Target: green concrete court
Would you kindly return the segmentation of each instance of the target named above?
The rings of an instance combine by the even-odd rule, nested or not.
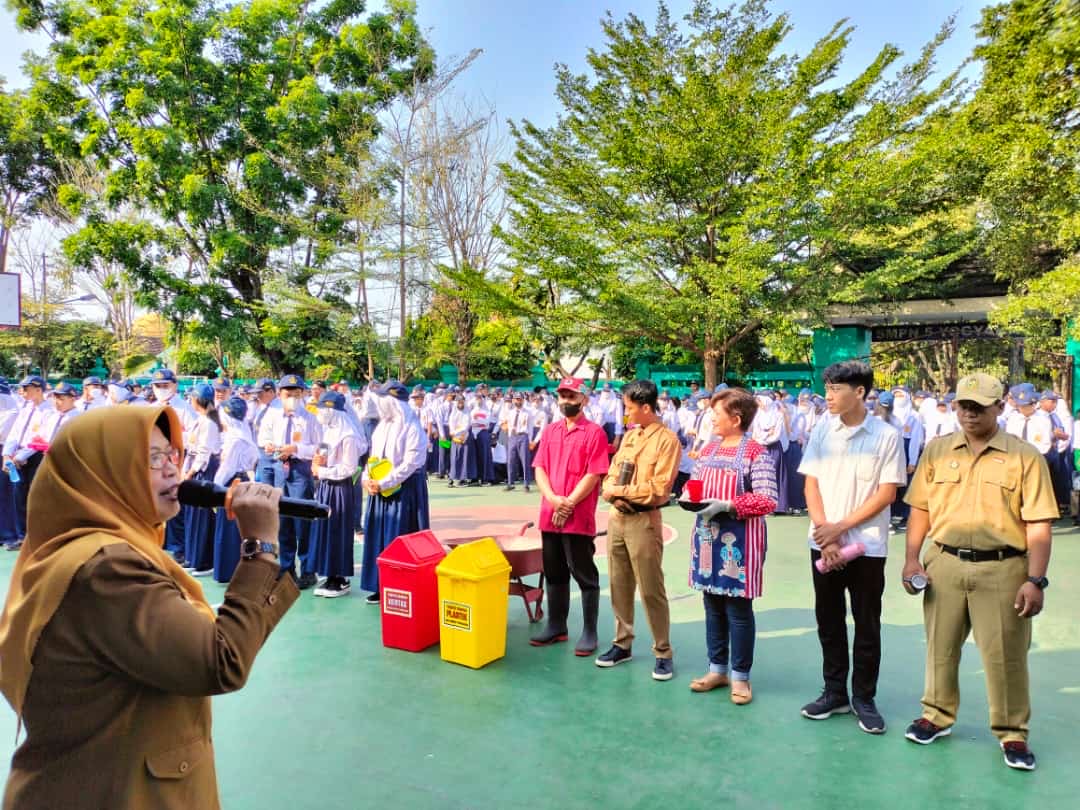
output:
[[[678,534],[664,558],[672,609],[676,675],[669,683],[653,682],[647,625],[640,610],[634,662],[606,671],[572,655],[572,643],[536,650],[526,643],[531,628],[520,600],[510,602],[507,656],[478,672],[442,662],[436,648],[417,655],[382,648],[377,608],[364,605],[360,591],[333,601],[304,594],[264,647],[246,689],[214,700],[217,765],[223,806],[229,810],[356,808],[702,808],[723,806],[765,808],[1064,808],[1080,806],[1077,730],[1080,719],[1080,582],[1080,531],[1058,524],[1046,613],[1036,620],[1030,664],[1034,710],[1031,744],[1040,761],[1034,774],[1007,769],[987,725],[987,707],[978,651],[969,643],[961,674],[964,703],[953,736],[924,748],[903,739],[904,726],[918,714],[925,647],[919,602],[898,587],[902,540],[895,538],[884,610],[885,648],[878,704],[890,727],[882,738],[863,734],[851,715],[814,723],[799,716],[800,705],[818,695],[820,672],[803,518],[771,518],[765,597],[757,602],[758,642],[752,680],[756,700],[746,708],[731,705],[724,690],[694,695],[687,683],[705,667],[701,599],[686,586],[688,514],[668,508],[664,518]],[[538,496],[491,489],[448,489],[432,480],[432,509],[472,510],[487,525],[500,507],[535,505]],[[16,724],[4,703],[2,766],[5,776]],[[601,610],[601,644],[610,642],[611,613],[605,597]],[[6,583],[15,555],[0,552],[0,578]],[[219,602],[224,588],[207,582],[208,599]],[[580,618],[575,598],[570,622]]]

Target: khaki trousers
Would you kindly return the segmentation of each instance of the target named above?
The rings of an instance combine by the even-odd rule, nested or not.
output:
[[[613,510],[608,525],[607,547],[608,551],[609,584],[616,627],[615,645],[626,650],[631,650],[634,637],[634,604],[635,586],[639,591],[653,638],[653,651],[656,658],[671,658],[669,606],[663,577],[662,562],[663,548],[661,515],[658,509],[647,512],[625,515]]]
[[[924,565],[931,582],[924,599],[924,614],[927,637],[927,657],[923,717],[938,726],[949,727],[955,723],[960,700],[958,674],[962,646],[972,630],[981,655],[987,688],[991,730],[1000,741],[1027,741],[1030,712],[1027,654],[1031,639],[1031,620],[1018,617],[1014,604],[1017,592],[1027,578],[1027,558],[1021,555],[1000,561],[968,562],[944,552],[936,544],[931,546],[924,559]]]

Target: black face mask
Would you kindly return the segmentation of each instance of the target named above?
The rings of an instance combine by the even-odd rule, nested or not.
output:
[[[559,408],[564,417],[571,418],[578,416],[582,409],[582,405],[579,403],[560,403]]]

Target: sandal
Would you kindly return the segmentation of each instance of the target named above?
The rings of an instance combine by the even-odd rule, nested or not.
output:
[[[704,675],[691,681],[690,684],[690,689],[695,692],[707,692],[717,688],[728,686],[730,682],[727,675],[718,673],[709,672]]]
[[[731,701],[737,705],[744,705],[749,704],[752,700],[752,689],[749,681],[734,681],[731,685]]]

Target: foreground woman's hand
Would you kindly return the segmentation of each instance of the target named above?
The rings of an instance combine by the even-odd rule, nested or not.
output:
[[[276,543],[278,539],[279,525],[279,510],[278,506],[281,496],[281,491],[267,484],[242,482],[235,485],[232,490],[231,510],[235,515],[238,528],[241,537]]]

